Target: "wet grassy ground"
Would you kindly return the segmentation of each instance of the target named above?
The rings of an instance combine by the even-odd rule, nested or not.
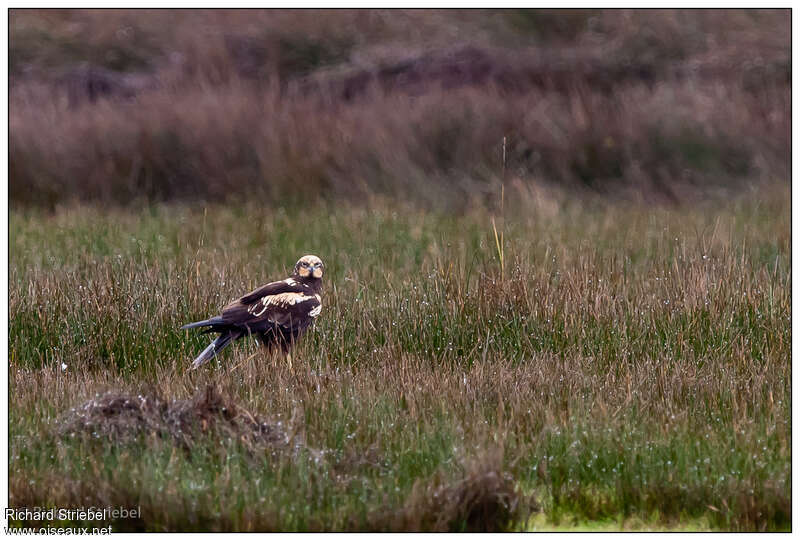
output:
[[[727,202],[674,210],[530,200],[524,208],[495,218],[502,241],[503,265],[488,213],[474,210],[459,217],[377,205],[371,210],[342,206],[280,209],[161,206],[138,211],[69,207],[50,213],[12,210],[10,222],[10,505],[15,506],[141,506],[142,519],[116,521],[115,530],[181,530],[678,529],[783,530],[791,528],[790,478],[790,208],[787,188]],[[187,372],[189,361],[208,341],[178,327],[213,314],[229,300],[266,281],[283,277],[301,254],[318,254],[327,263],[322,316],[295,353],[293,369],[260,351],[255,341],[240,343],[200,371]],[[224,414],[198,418],[179,446],[172,437],[136,426],[111,430],[99,423],[88,430],[65,430],[70,409],[107,393],[172,401],[189,399],[214,384],[230,409],[269,421],[291,440],[292,452],[257,445],[234,431]]]

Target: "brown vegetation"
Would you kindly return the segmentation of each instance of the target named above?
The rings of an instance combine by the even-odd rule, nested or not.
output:
[[[330,11],[87,11],[43,12],[16,10],[11,13],[10,196],[14,203],[50,206],[73,199],[123,204],[133,201],[258,199],[269,201],[387,195],[428,205],[458,207],[495,197],[504,164],[514,192],[541,182],[602,193],[628,191],[653,200],[679,201],[748,183],[785,178],[788,173],[790,78],[788,11],[697,10],[679,11]],[[502,139],[507,141],[506,164],[502,163]]]
[[[503,449],[497,448],[477,454],[465,465],[463,477],[453,481],[445,481],[439,471],[432,478],[416,481],[408,497],[400,509],[376,514],[370,521],[370,529],[376,531],[409,532],[443,532],[454,531],[477,532],[497,532],[513,530],[515,524],[524,523],[532,511],[536,510],[535,500],[531,497],[526,498],[516,486],[510,473],[503,468]]]

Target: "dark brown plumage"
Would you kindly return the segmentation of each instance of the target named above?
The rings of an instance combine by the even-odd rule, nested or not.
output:
[[[184,325],[182,329],[204,327],[203,333],[217,332],[221,334],[192,362],[192,369],[204,364],[236,339],[251,335],[255,336],[269,349],[279,348],[287,354],[294,343],[312,324],[321,311],[321,290],[324,265],[317,256],[305,255],[296,263],[293,275],[287,279],[266,284],[224,307],[220,316]]]

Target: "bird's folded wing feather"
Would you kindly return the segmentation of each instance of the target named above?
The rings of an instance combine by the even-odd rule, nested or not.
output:
[[[289,280],[270,283],[261,287],[227,306],[223,311],[222,316],[226,323],[237,325],[253,325],[268,321],[289,328],[304,327],[308,325],[319,312],[320,298],[298,283]]]
[[[229,305],[240,303],[249,305],[265,296],[293,292],[299,293],[304,291],[305,287],[300,283],[291,278],[286,279],[269,283],[258,288],[243,296]]]

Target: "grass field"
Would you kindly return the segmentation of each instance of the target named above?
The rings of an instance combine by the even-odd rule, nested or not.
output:
[[[790,351],[791,259],[788,184],[729,200],[670,209],[538,196],[495,217],[497,242],[488,211],[473,210],[457,216],[384,205],[268,208],[261,206],[195,208],[175,204],[135,210],[67,206],[53,212],[15,208],[10,215],[10,506],[141,506],[142,519],[115,521],[115,530],[429,530],[668,529],[783,530],[791,529]],[[268,280],[281,278],[305,252],[320,255],[327,265],[322,316],[295,352],[292,372],[282,358],[270,358],[252,341],[238,345],[202,370],[188,372],[189,361],[208,341],[178,326],[213,314],[229,300]]]

